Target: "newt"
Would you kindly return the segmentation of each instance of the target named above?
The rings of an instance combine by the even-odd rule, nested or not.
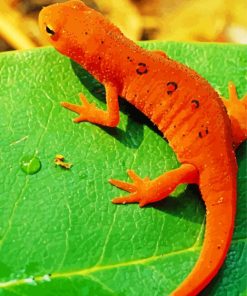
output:
[[[128,175],[134,182],[130,183],[110,178],[110,183],[130,193],[129,195],[113,199],[114,204],[138,203],[142,207],[165,198],[181,183],[198,184],[206,209],[206,229],[201,253],[195,266],[187,277],[171,295],[176,296],[193,296],[202,291],[218,272],[224,261],[232,238],[236,208],[236,196],[237,164],[234,151],[247,137],[247,96],[239,100],[233,83],[229,83],[230,99],[222,101],[219,95],[208,82],[195,71],[186,66],[169,58],[163,51],[149,51],[142,48],[124,36],[119,29],[107,20],[103,15],[88,7],[82,1],[68,1],[64,3],[50,5],[42,10],[39,16],[40,29],[55,49],[78,63],[104,85],[106,92],[107,111],[101,110],[91,103],[80,93],[81,106],[62,101],[62,106],[78,114],[74,121],[78,123],[84,121],[115,128],[119,122],[119,109],[118,96],[124,98],[147,116],[158,128],[163,134],[176,154],[181,166],[154,179],[140,177],[133,170],[129,170]]]

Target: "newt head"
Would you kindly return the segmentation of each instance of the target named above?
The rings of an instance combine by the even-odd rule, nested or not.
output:
[[[91,41],[93,26],[92,27],[93,22],[92,15],[94,11],[90,8],[86,6],[83,2],[77,0],[74,0],[63,3],[59,3],[51,5],[42,9],[39,15],[39,25],[40,29],[46,40],[60,52],[68,56],[73,59],[75,59],[75,56],[82,55],[83,51],[90,50],[90,44],[94,42]]]

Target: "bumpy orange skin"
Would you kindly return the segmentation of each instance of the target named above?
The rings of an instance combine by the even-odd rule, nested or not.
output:
[[[40,14],[39,21],[41,30],[51,43],[58,51],[74,60],[87,70],[106,87],[107,111],[103,111],[88,103],[83,96],[81,98],[83,105],[79,106],[68,103],[62,103],[63,106],[79,114],[75,121],[87,121],[113,127],[118,124],[119,118],[118,96],[123,97],[140,110],[160,129],[168,140],[182,165],[179,169],[166,173],[152,181],[148,178],[142,179],[133,172],[129,171],[130,178],[135,182],[131,184],[117,180],[109,180],[114,185],[131,193],[128,197],[113,199],[115,203],[139,202],[141,206],[164,198],[180,183],[197,183],[207,208],[206,229],[203,247],[198,261],[192,272],[171,295],[197,295],[211,280],[215,276],[222,264],[229,248],[233,231],[236,206],[236,184],[237,166],[233,146],[234,140],[232,136],[231,123],[223,103],[209,83],[193,70],[169,58],[163,53],[144,50],[124,36],[119,29],[109,22],[100,14],[79,1],[69,1],[62,4],[55,4],[43,9]],[[241,140],[237,139],[237,145],[246,138],[246,134]],[[234,129],[236,134],[238,128],[235,123]]]

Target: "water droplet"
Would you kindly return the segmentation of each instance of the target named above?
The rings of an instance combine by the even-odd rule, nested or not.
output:
[[[30,175],[37,173],[41,168],[41,163],[38,157],[29,155],[24,155],[20,162],[20,166],[23,172]]]
[[[87,178],[87,174],[85,173],[79,173],[79,177],[82,179],[86,179]]]
[[[50,275],[51,276],[50,274],[47,274],[43,276],[42,279],[42,280],[47,282],[51,281]]]
[[[25,283],[33,285],[37,285],[37,284],[34,277],[29,277],[31,278],[26,278],[24,281]]]

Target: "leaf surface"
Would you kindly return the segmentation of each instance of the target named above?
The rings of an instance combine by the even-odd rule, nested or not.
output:
[[[60,107],[59,101],[79,102],[78,93],[83,92],[89,100],[101,108],[105,109],[104,88],[77,65],[51,48],[44,48],[20,52],[0,54],[1,84],[0,99],[0,234],[0,295],[6,296],[90,295],[167,295],[178,286],[192,269],[199,255],[203,239],[205,210],[198,190],[193,186],[180,186],[174,195],[159,203],[140,209],[137,205],[117,206],[110,203],[111,199],[124,193],[107,182],[110,177],[127,180],[126,170],[131,168],[142,176],[154,177],[179,166],[174,153],[150,122],[130,105],[121,101],[121,122],[117,129],[104,128],[88,123],[75,124],[70,121],[76,115]],[[160,49],[166,51],[169,56],[192,67],[210,82],[217,91],[228,98],[227,84],[230,79],[235,82],[240,98],[247,92],[247,65],[246,46],[210,44],[146,42],[141,45],[150,49]],[[242,144],[237,153],[239,167],[238,182],[238,205],[235,231],[230,251],[222,269],[202,295],[246,295],[246,204],[246,144]],[[42,167],[38,173],[29,176],[20,169],[20,160],[27,155],[35,155],[40,159]],[[73,163],[73,168],[66,170],[53,164],[56,154],[64,155],[66,161]]]

